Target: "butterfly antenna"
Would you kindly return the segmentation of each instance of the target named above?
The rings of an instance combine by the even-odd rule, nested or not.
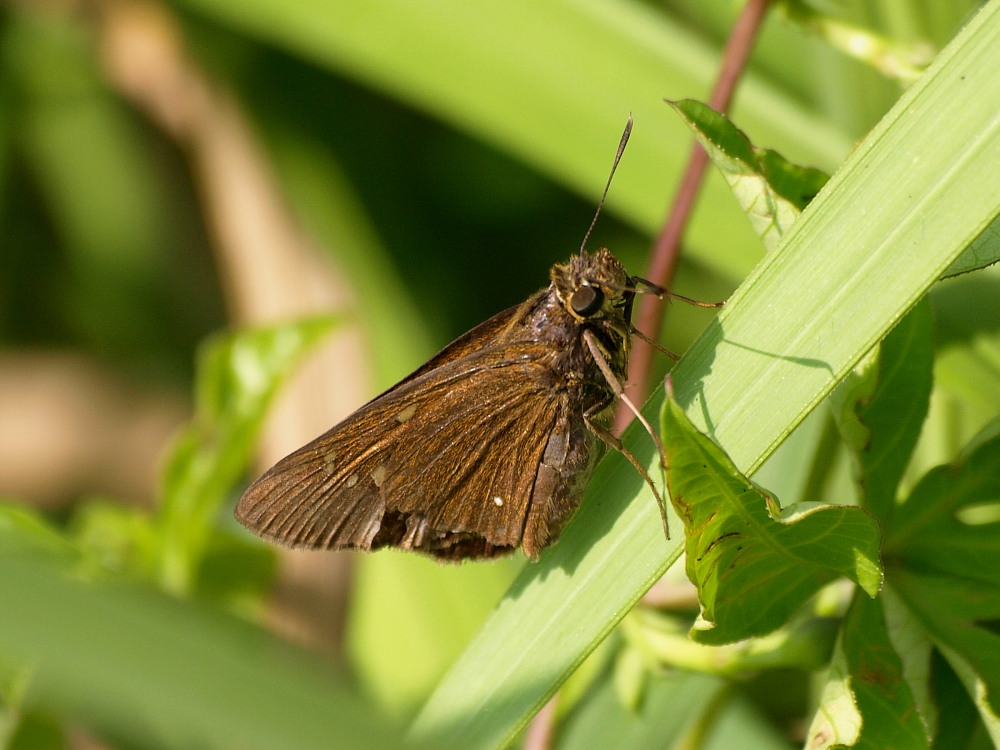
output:
[[[633,124],[633,118],[630,114],[619,144],[615,158],[605,187],[599,202],[594,216],[581,244],[580,251],[583,255],[587,243],[602,209],[612,181],[615,172],[621,159],[628,141]]]

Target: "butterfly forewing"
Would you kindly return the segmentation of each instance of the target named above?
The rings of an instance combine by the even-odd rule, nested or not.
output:
[[[323,548],[401,546],[447,558],[494,556],[520,545],[542,455],[560,417],[561,401],[552,398],[547,348],[531,341],[491,347],[457,358],[406,381],[374,400],[329,432],[279,462],[247,490],[236,511],[241,521],[259,534],[287,546]]]

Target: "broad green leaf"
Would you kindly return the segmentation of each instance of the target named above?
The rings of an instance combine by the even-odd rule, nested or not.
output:
[[[915,307],[880,344],[877,354],[863,371],[851,375],[835,392],[842,430],[856,460],[856,477],[861,488],[863,505],[882,519],[890,512],[896,500],[897,489],[920,433],[920,429],[926,415],[932,387],[933,352],[931,309],[926,299]]]
[[[976,702],[972,700],[961,680],[939,651],[933,651],[931,657],[934,696],[939,708],[937,727],[937,737],[950,739],[952,747],[960,748],[989,747],[988,735],[979,719]],[[939,746],[944,747],[947,743],[939,742]]]
[[[923,294],[994,217],[1000,186],[1000,125],[994,104],[1000,83],[992,71],[1000,67],[1000,4],[995,0],[984,7],[837,172],[773,252],[769,254],[673,371],[677,398],[698,428],[709,433],[749,475]],[[558,543],[522,574],[417,717],[413,732],[441,747],[483,748],[506,745],[681,552],[679,539],[664,543],[656,508],[633,469],[613,452],[597,467],[582,506]],[[626,433],[625,444],[655,472],[653,451],[648,437],[633,428]],[[949,106],[961,92],[969,92],[962,109]],[[660,396],[647,405],[647,419],[657,414]]]
[[[935,323],[936,358],[934,379],[936,387],[964,402],[980,417],[979,424],[956,445],[939,457],[935,464],[955,455],[973,435],[979,432],[991,416],[996,405],[996,395],[1000,390],[1000,266],[995,266],[948,280],[936,286],[932,295]],[[968,314],[967,309],[975,309],[975,315]]]
[[[842,649],[838,649],[834,656],[825,683],[819,696],[819,703],[807,736],[809,745],[819,748],[832,748],[851,747],[857,742],[861,732],[862,718],[853,693],[850,688],[851,678]]]
[[[995,588],[986,589],[979,583],[966,579],[955,579],[905,570],[894,571],[887,584],[908,606],[926,629],[932,640],[961,679],[967,692],[976,705],[982,721],[994,743],[1000,742],[1000,716],[997,712],[996,701],[1000,662],[996,633],[990,626],[1000,618],[1000,607]]]
[[[967,249],[947,270],[941,278],[947,278],[987,267],[1000,261],[1000,218],[996,218],[970,245]]]
[[[3,664],[31,664],[30,703],[56,707],[81,720],[99,736],[103,732],[129,747],[186,749],[195,747],[288,748],[399,748],[398,730],[357,696],[344,675],[240,620],[136,585],[107,581],[85,583],[67,574],[54,560],[20,556],[0,551],[0,588],[4,594],[0,648]]]
[[[691,128],[717,168],[721,171],[766,249],[774,248],[808,203],[830,178],[822,171],[791,164],[775,151],[754,146],[746,135],[726,117],[700,102],[692,100],[668,102]]]
[[[1000,639],[992,624],[1000,619],[1000,541],[997,530],[1000,519],[1000,436],[994,430],[953,463],[929,471],[893,515],[886,529],[885,553],[889,583],[969,687],[972,697],[980,702],[981,715],[995,738],[1000,736],[996,696],[1000,694]]]
[[[988,268],[944,281],[932,288],[931,297],[934,320],[935,359],[934,364],[934,389],[923,430],[903,482],[903,494],[908,494],[927,470],[954,459],[984,428],[997,413],[996,394],[1000,393],[1000,264]]]
[[[701,616],[691,636],[700,642],[717,644],[765,634],[777,629],[815,592],[837,576],[848,576],[874,597],[882,583],[878,557],[880,533],[876,520],[860,508],[803,503],[783,508],[741,474],[727,457],[709,438],[695,430],[674,400],[667,400],[661,413],[662,437],[667,452],[667,483],[675,509],[685,523],[687,575],[698,588]]]
[[[913,613],[899,598],[891,586],[887,585],[879,598],[884,616],[886,630],[894,652],[900,659],[903,678],[913,698],[915,708],[924,724],[934,736],[947,705],[937,692],[937,682],[940,670],[935,670],[932,663],[938,655],[927,632]]]
[[[890,639],[880,599],[871,599],[856,593],[844,619],[841,640],[817,716],[810,730],[806,746],[817,750],[837,746],[871,750],[886,748],[930,748],[930,735],[918,711],[915,698],[904,678],[902,661]]]
[[[996,534],[1000,525],[1000,438],[994,429],[987,438],[951,464],[940,466],[927,473],[893,515],[886,526],[884,551],[887,560],[893,560],[893,567],[977,581],[984,586],[1000,588],[1000,537]]]
[[[158,520],[162,546],[158,558],[159,579],[165,588],[176,593],[189,592],[195,581],[195,573],[208,544],[217,513],[246,466],[266,408],[294,361],[336,323],[334,317],[323,318],[221,336],[207,344],[201,353],[196,382],[196,413],[192,424],[180,437],[168,460],[164,474],[163,496]]]

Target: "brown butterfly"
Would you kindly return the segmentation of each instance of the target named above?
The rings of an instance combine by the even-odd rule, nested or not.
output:
[[[322,435],[277,463],[246,490],[236,507],[236,516],[248,529],[278,544],[300,548],[409,549],[450,561],[501,556],[519,547],[533,560],[556,539],[578,505],[603,443],[621,451],[656,493],[665,532],[667,524],[663,502],[646,471],[605,427],[616,396],[635,413],[664,454],[654,431],[622,391],[632,333],[652,343],[631,325],[632,302],[640,284],[657,294],[668,294],[655,284],[630,275],[607,248],[592,254],[581,252],[550,270],[551,284],[521,304],[501,312],[455,340],[423,366]],[[633,125],[630,117],[610,172],[613,177]],[[586,245],[607,194],[607,185],[582,245]]]
[[[443,560],[497,557],[520,547],[530,559],[555,540],[578,505],[603,442],[622,449],[604,425],[626,373],[632,328],[630,318],[637,279],[629,276],[611,252],[604,248],[593,254],[584,251],[551,269],[551,284],[520,304],[496,315],[452,342],[423,366],[321,436],[277,463],[247,489],[237,505],[236,516],[247,528],[269,540],[291,547],[375,549],[388,546],[422,552]],[[646,470],[625,453],[651,486]]]

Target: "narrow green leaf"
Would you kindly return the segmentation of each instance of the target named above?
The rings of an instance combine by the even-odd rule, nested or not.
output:
[[[740,473],[725,454],[710,439],[695,430],[674,400],[667,400],[661,413],[662,435],[667,454],[667,481],[672,502],[686,527],[686,571],[698,589],[702,612],[692,636],[702,643],[725,643],[770,632],[781,626],[818,589],[838,576],[848,576],[874,597],[882,583],[878,557],[880,534],[877,521],[860,508],[801,503],[784,509]]]
[[[6,553],[39,550],[71,560],[76,558],[76,552],[60,533],[36,512],[17,505],[0,503],[0,549]]]
[[[675,392],[694,423],[718,442],[745,473],[750,474],[923,294],[994,217],[1000,186],[1000,121],[994,103],[1000,94],[1000,80],[991,72],[1000,67],[1000,1],[989,2],[861,145],[735,295],[674,370]],[[486,748],[508,744],[557,687],[614,626],[681,552],[677,540],[665,544],[655,507],[636,474],[619,455],[611,453],[597,468],[582,506],[558,543],[523,573],[419,714],[412,731],[439,747]],[[626,433],[626,445],[655,472],[650,439],[633,429]],[[661,399],[657,394],[644,413],[653,419]],[[967,91],[960,110],[950,105]]]
[[[828,175],[817,169],[801,167],[790,163],[775,151],[754,146],[746,135],[726,117],[700,102],[691,99],[668,103],[689,125],[717,168],[721,171],[766,249],[773,249],[801,212],[829,179]]]
[[[834,393],[843,430],[856,461],[856,477],[861,486],[864,506],[880,518],[885,518],[894,506],[899,482],[907,466],[928,409],[932,385],[933,354],[931,309],[926,299],[909,312],[881,343],[876,356],[865,371],[851,375]]]

